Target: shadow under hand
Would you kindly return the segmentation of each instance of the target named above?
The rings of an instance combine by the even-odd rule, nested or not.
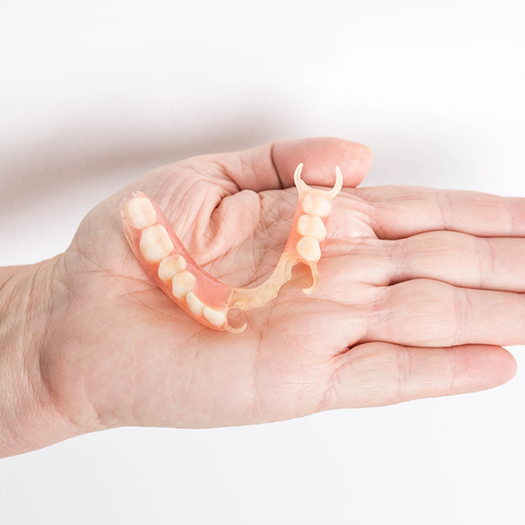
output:
[[[272,140],[279,130],[276,122],[262,115],[254,116],[253,110],[242,115],[232,115],[230,121],[221,120],[219,125],[213,117],[205,128],[199,127],[200,122],[195,122],[192,127],[184,129],[159,125],[159,129],[152,129],[151,122],[143,127],[129,125],[128,115],[120,119],[115,117],[110,123],[96,121],[87,126],[85,119],[31,143],[23,143],[0,156],[0,221],[8,220],[19,206],[29,207],[59,192],[62,196],[75,195],[82,187],[101,185],[109,190],[105,196],[150,170],[162,165],[200,154],[240,150]]]

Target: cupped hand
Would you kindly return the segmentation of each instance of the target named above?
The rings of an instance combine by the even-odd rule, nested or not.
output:
[[[94,208],[83,221],[69,249],[56,260],[53,285],[54,307],[41,359],[42,374],[57,410],[84,431],[126,425],[185,427],[209,427],[258,423],[287,419],[329,409],[383,405],[419,398],[476,391],[502,384],[515,374],[515,359],[500,346],[525,343],[525,264],[525,201],[475,193],[392,186],[356,189],[372,163],[372,153],[366,146],[337,139],[310,139],[298,141],[280,141],[247,151],[198,157],[157,169]],[[119,208],[123,196],[140,189],[160,205],[188,250],[205,270],[228,285],[250,287],[261,283],[272,273],[287,240],[297,200],[292,171],[303,161],[303,179],[311,186],[333,186],[335,164],[342,168],[345,188],[335,200],[319,270],[319,287],[308,297],[300,290],[309,284],[308,272],[298,265],[293,278],[267,306],[246,312],[247,330],[239,335],[205,329],[167,298],[148,278],[130,251],[120,225]]]

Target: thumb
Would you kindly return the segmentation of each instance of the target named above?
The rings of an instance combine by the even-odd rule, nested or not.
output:
[[[373,160],[373,151],[365,145],[337,138],[320,137],[297,140],[279,140],[274,142],[272,152],[273,163],[282,182],[283,187],[293,186],[293,173],[299,163],[304,163],[302,178],[308,185],[333,186],[335,179],[335,166],[340,166],[344,180],[343,187],[356,187],[361,183],[369,170]]]

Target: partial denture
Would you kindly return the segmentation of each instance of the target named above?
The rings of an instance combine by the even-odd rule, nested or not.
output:
[[[327,234],[326,225],[332,209],[332,201],[342,188],[343,180],[341,170],[336,166],[336,182],[331,190],[312,189],[301,178],[303,164],[299,164],[294,175],[294,181],[299,193],[292,229],[283,253],[272,275],[262,284],[254,288],[236,288],[223,284],[203,270],[189,254],[173,230],[167,218],[159,207],[142,192],[134,192],[124,200],[121,211],[122,224],[126,237],[135,256],[144,270],[166,295],[204,326],[217,330],[239,333],[245,330],[246,324],[236,329],[229,325],[227,317],[230,309],[248,310],[262,306],[277,296],[281,287],[291,279],[293,266],[301,262],[309,267],[312,275],[312,285],[302,291],[309,295],[316,287],[319,279],[317,263],[321,257],[321,250]]]

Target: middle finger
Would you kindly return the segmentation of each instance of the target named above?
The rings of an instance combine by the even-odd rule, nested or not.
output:
[[[345,265],[354,280],[378,286],[384,286],[414,279],[432,279],[461,287],[516,292],[525,292],[525,239],[517,238],[483,238],[461,233],[441,231],[418,234],[404,239],[396,240],[361,239],[353,242],[336,242],[326,247],[326,256],[351,256],[349,263]]]

